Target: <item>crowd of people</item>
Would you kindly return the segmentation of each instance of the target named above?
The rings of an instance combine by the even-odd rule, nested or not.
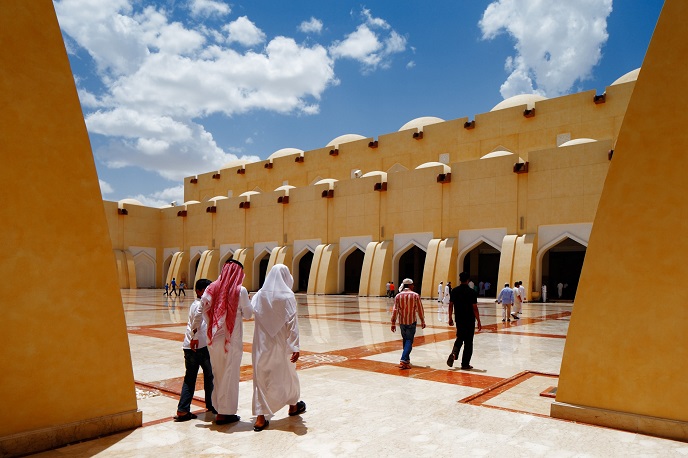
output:
[[[253,380],[252,412],[255,416],[254,431],[261,431],[269,426],[269,419],[278,411],[288,405],[288,416],[300,415],[306,411],[306,405],[300,398],[300,385],[295,365],[300,355],[297,305],[293,289],[293,278],[287,266],[278,263],[269,271],[262,286],[252,299],[243,285],[244,267],[238,261],[229,260],[224,265],[218,279],[213,282],[202,278],[195,283],[196,300],[191,304],[183,346],[186,372],[174,421],[184,422],[198,417],[190,411],[199,368],[203,371],[206,409],[215,415],[215,423],[220,425],[238,422],[238,402],[241,360],[243,351],[243,321],[255,317],[252,352]],[[449,326],[456,326],[456,337],[446,363],[451,368],[458,359],[462,370],[470,370],[475,329],[481,330],[482,326],[477,304],[479,296],[484,296],[491,288],[490,283],[481,281],[476,285],[465,271],[459,274],[460,285],[452,289],[451,282],[440,282],[437,291],[439,321],[447,321]],[[392,280],[387,283],[387,296],[395,301],[391,313],[391,331],[395,333],[398,325],[402,339],[402,351],[399,368],[405,370],[412,368],[410,358],[418,322],[423,330],[426,326],[423,304],[411,278],[402,280],[398,293]],[[518,320],[526,295],[522,282],[517,281],[512,289],[507,282],[497,297],[497,303],[502,305],[502,321]],[[177,294],[177,284],[173,278],[171,293],[166,285],[166,295]],[[179,286],[183,291],[183,281]]]
[[[199,369],[203,369],[206,409],[215,415],[215,423],[221,425],[239,422],[238,403],[241,359],[243,351],[243,320],[255,317],[252,357],[253,363],[253,392],[252,411],[256,418],[253,428],[257,432],[269,427],[269,418],[282,408],[289,405],[288,415],[293,416],[306,412],[306,404],[300,400],[300,386],[295,364],[299,358],[299,336],[296,300],[292,290],[293,278],[285,265],[277,264],[270,270],[261,289],[250,300],[247,289],[242,284],[245,276],[242,264],[230,259],[223,267],[219,278],[213,282],[203,279],[197,281],[195,287],[196,299],[189,308],[189,316],[183,346],[186,370],[175,421],[181,422],[198,418],[191,411],[191,403]]]

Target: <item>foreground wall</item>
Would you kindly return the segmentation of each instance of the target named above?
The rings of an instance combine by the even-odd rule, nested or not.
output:
[[[593,227],[564,352],[557,396],[551,412],[553,416],[688,441],[688,402],[685,391],[688,374],[688,335],[685,330],[688,309],[675,291],[688,276],[685,254],[688,248],[684,235],[688,232],[688,205],[683,184],[688,166],[685,101],[688,94],[688,75],[685,71],[685,57],[688,53],[688,33],[683,24],[688,15],[688,1],[667,0],[661,14],[622,126]]]
[[[14,296],[3,304],[4,330],[0,358],[8,367],[0,382],[0,391],[5,394],[3,409],[10,414],[0,424],[0,456],[23,454],[138,426],[142,419],[137,407],[127,336],[111,240],[109,236],[93,158],[74,82],[51,0],[4,0],[0,9],[0,94],[3,108],[0,112],[0,135],[2,139],[3,203],[0,212],[0,237],[4,244],[0,257],[0,277],[12,290]]]

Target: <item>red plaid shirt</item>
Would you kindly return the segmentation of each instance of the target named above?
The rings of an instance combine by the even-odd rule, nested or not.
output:
[[[424,323],[424,309],[419,294],[408,289],[406,289],[395,297],[395,302],[390,323],[395,324],[398,316],[399,324],[410,325],[417,321],[416,314],[422,323]]]

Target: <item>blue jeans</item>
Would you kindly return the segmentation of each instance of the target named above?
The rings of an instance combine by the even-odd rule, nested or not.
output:
[[[399,327],[400,331],[403,341],[403,350],[401,358],[401,362],[410,363],[410,355],[416,330],[416,322],[409,325],[400,324]]]
[[[191,402],[195,388],[199,367],[203,369],[205,397],[205,403],[208,410],[214,410],[211,399],[213,388],[213,376],[208,347],[198,348],[195,352],[189,349],[184,349],[185,366],[186,370],[180,398],[177,410],[180,412],[190,412]]]

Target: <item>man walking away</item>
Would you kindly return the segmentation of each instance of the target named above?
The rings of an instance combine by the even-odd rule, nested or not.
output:
[[[395,303],[391,319],[391,328],[392,332],[396,332],[396,320],[399,319],[399,326],[403,341],[403,350],[399,367],[402,369],[410,369],[410,355],[415,335],[417,322],[416,316],[420,319],[422,330],[426,327],[424,316],[424,309],[419,295],[413,291],[414,287],[412,279],[407,278],[402,281],[403,290],[395,298]]]
[[[462,345],[464,349],[461,362],[461,369],[465,370],[469,370],[473,368],[470,364],[473,351],[473,342],[476,320],[479,332],[482,328],[477,303],[477,294],[468,284],[469,275],[465,272],[461,272],[459,276],[460,281],[460,285],[452,290],[449,304],[448,319],[449,326],[453,326],[452,310],[456,321],[456,339],[454,343],[452,351],[447,360],[447,365],[453,368],[453,363],[458,358]]]

